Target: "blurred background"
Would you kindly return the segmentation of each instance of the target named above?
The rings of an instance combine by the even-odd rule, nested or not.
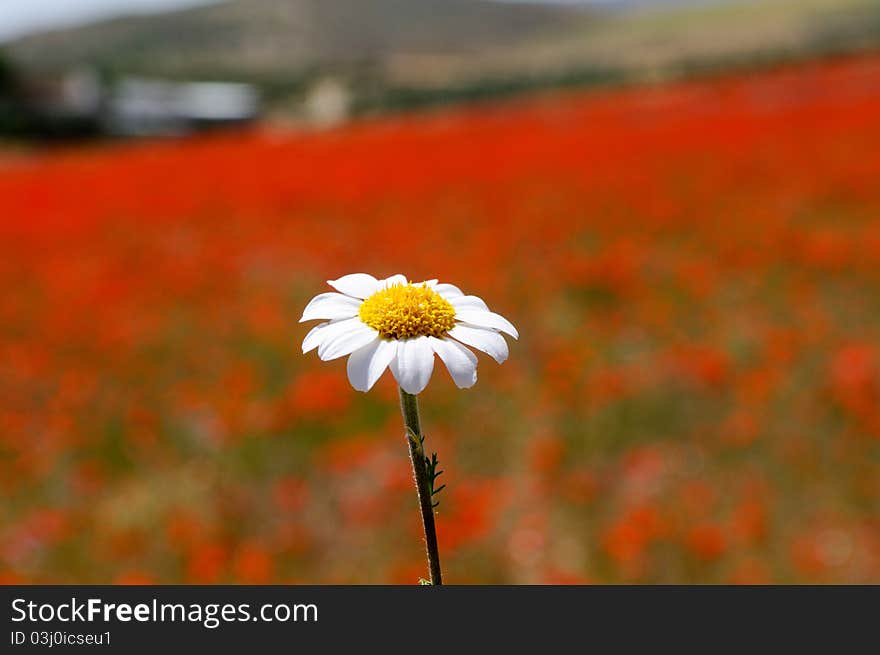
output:
[[[332,279],[351,272],[442,279],[484,298],[522,334],[503,367],[482,356],[476,388],[458,391],[440,367],[422,398],[424,428],[445,472],[437,520],[445,577],[452,583],[880,583],[880,5],[874,0],[494,2],[483,0],[236,0],[226,2],[5,0],[0,13],[0,581],[32,583],[416,583],[425,572],[420,523],[393,381],[388,375],[366,396],[349,388],[343,360],[325,364],[300,353],[302,307]]]

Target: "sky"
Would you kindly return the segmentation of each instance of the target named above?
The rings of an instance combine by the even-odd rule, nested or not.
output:
[[[159,11],[171,8],[201,4],[205,4],[214,0],[0,0],[0,40],[7,40],[23,34],[92,21],[97,19],[110,17],[124,13],[129,14],[139,12]]]

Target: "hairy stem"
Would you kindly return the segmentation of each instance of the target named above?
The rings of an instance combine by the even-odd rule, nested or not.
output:
[[[401,387],[400,392],[401,409],[406,430],[409,447],[425,536],[427,556],[431,582],[434,585],[442,585],[442,579],[433,508],[431,482],[427,466],[423,444],[424,437],[421,430],[417,396],[405,392]]]

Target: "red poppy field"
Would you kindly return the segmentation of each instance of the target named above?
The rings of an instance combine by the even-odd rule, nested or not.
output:
[[[521,331],[503,366],[481,355],[476,387],[458,391],[440,364],[421,399],[427,442],[445,471],[437,518],[445,578],[450,583],[649,583],[880,582],[880,58],[868,56],[709,80],[599,92],[550,94],[511,103],[368,121],[325,133],[291,134],[266,127],[239,134],[0,156],[0,581],[33,583],[416,583],[425,573],[421,528],[393,379],[388,373],[368,395],[350,388],[343,360],[326,363],[299,351],[309,326],[297,322],[308,298],[329,289],[324,281],[352,272],[440,279],[484,298]]]

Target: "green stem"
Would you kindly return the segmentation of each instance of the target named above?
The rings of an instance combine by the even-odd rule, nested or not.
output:
[[[412,464],[425,535],[427,557],[432,585],[442,585],[442,579],[433,508],[431,485],[423,444],[424,437],[421,430],[417,396],[405,392],[401,387],[400,392],[401,409],[406,430]]]

